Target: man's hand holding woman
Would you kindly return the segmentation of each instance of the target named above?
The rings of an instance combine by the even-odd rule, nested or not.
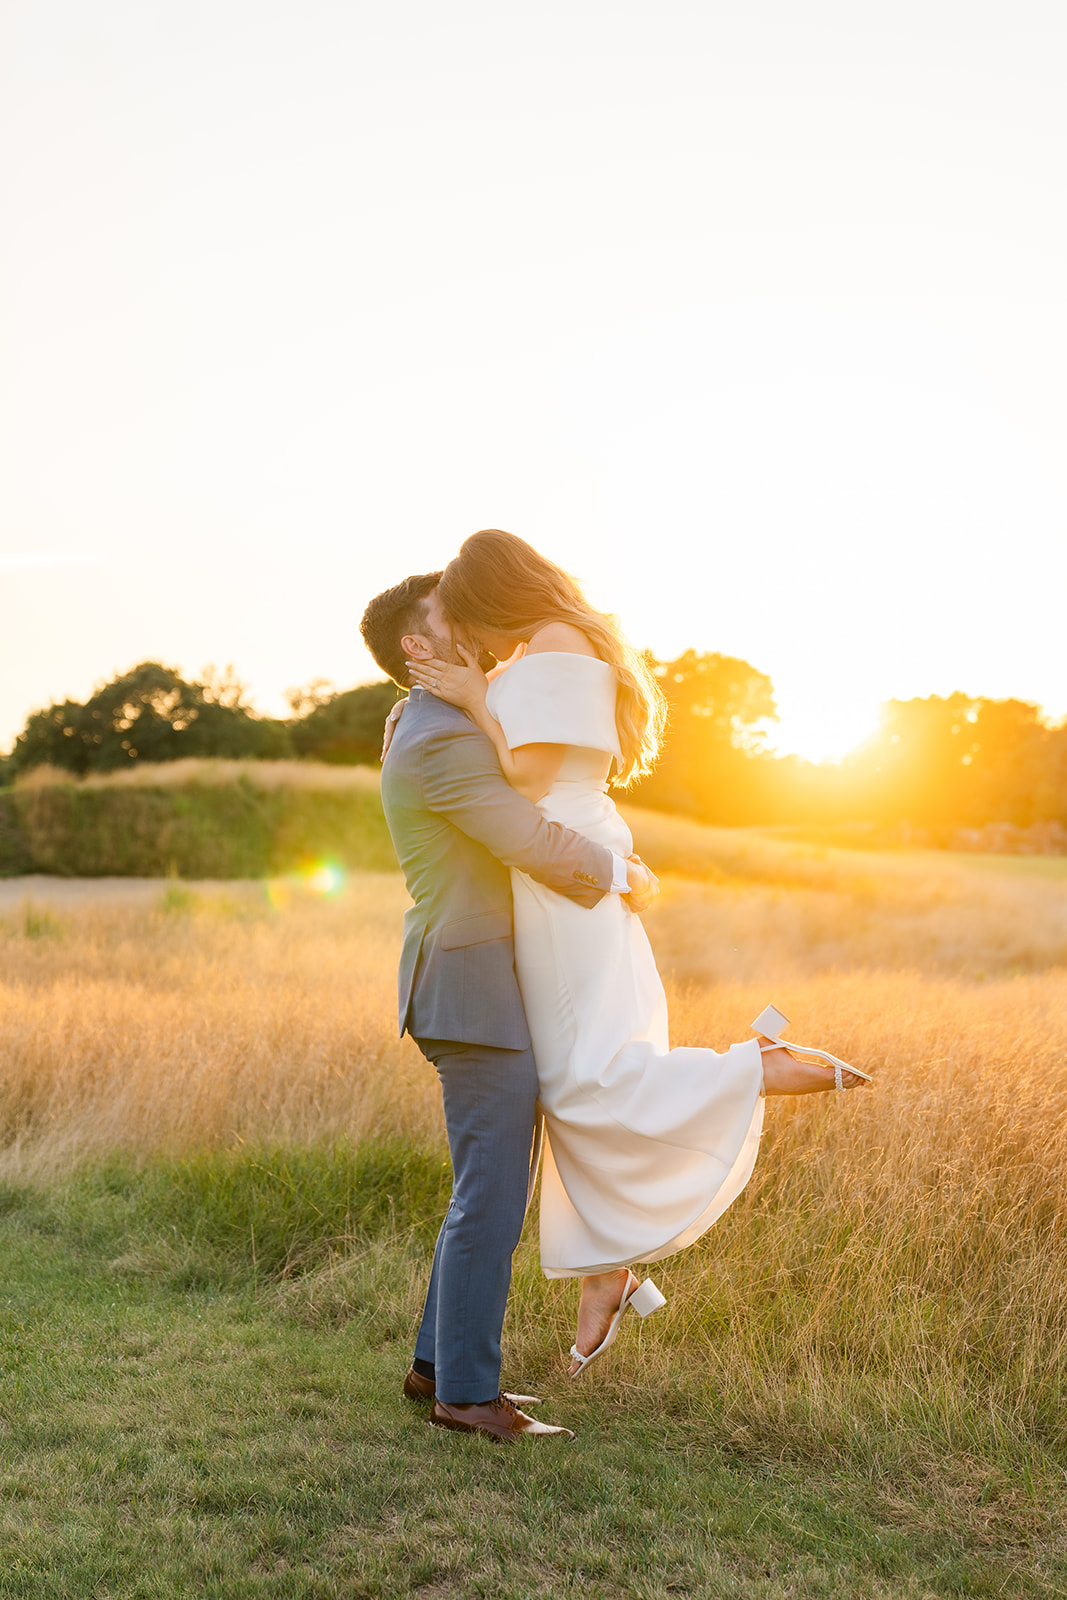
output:
[[[633,913],[641,915],[651,907],[660,892],[660,884],[658,878],[641,860],[635,853],[627,857],[627,878],[630,885],[630,893],[624,897],[624,902]]]

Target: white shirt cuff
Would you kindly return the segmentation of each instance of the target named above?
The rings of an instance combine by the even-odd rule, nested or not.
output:
[[[628,894],[630,889],[627,873],[627,861],[616,853],[612,851],[613,865],[613,878],[609,892],[613,893]]]

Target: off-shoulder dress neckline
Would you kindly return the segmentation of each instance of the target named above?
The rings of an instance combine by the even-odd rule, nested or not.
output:
[[[557,658],[578,661],[584,661],[605,667],[610,671],[614,670],[610,664],[598,657],[581,655],[576,652],[550,651],[540,651],[531,653],[525,653],[507,664],[505,671],[511,671],[516,666],[524,662]]]

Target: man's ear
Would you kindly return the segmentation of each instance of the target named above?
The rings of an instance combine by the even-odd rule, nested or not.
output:
[[[406,635],[401,638],[400,645],[406,657],[413,660],[433,659],[433,650],[422,636],[414,635]]]

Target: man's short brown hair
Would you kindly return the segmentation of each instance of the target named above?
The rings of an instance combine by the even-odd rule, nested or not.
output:
[[[436,588],[441,576],[438,572],[410,576],[375,597],[366,608],[361,621],[360,630],[369,651],[379,666],[401,687],[410,687],[405,655],[400,642],[405,635],[425,631],[425,600]]]

